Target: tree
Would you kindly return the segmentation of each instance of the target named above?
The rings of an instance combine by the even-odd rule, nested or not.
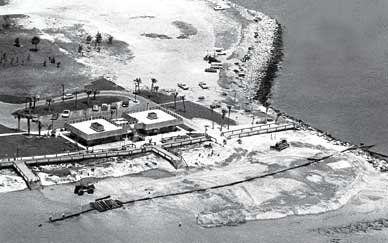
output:
[[[91,90],[85,90],[85,92],[87,95],[87,103],[89,106],[90,102],[90,95],[94,92]]]
[[[154,90],[157,96],[158,96],[159,86],[154,86]]]
[[[113,44],[113,36],[110,35],[108,38],[108,44]]]
[[[47,65],[47,61],[45,59],[43,62],[43,67],[46,67]]]
[[[134,80],[135,84],[135,92],[138,92],[140,95],[140,85],[142,82],[143,81],[139,78],[137,78]]]
[[[176,104],[178,93],[179,92],[175,92],[173,93],[174,99],[174,105],[175,111],[177,109]]]
[[[35,109],[36,105],[36,103],[38,99],[36,96],[34,96],[32,97],[33,103],[33,109]]]
[[[48,111],[51,112],[51,104],[55,101],[51,98],[47,98],[46,101],[46,102],[48,105]]]
[[[93,100],[96,100],[96,95],[100,93],[100,91],[96,89],[94,89],[93,92]]]
[[[183,104],[183,108],[184,108],[183,112],[186,112],[185,100],[185,96],[184,95],[182,96],[181,97]]]
[[[97,32],[96,37],[95,35],[96,41],[96,42],[95,46],[100,45],[102,40],[102,36],[100,32]]]
[[[223,126],[226,113],[227,113],[227,110],[226,109],[222,109],[222,116],[221,131],[222,131]]]
[[[20,39],[18,38],[16,38],[14,42],[14,46],[17,47],[21,47],[20,43]]]
[[[86,38],[86,43],[89,44],[90,44],[90,43],[92,40],[92,36],[88,35]]]
[[[82,45],[80,44],[78,48],[78,53],[82,53],[83,49]]]
[[[35,36],[31,39],[31,43],[36,47],[32,50],[34,51],[38,51],[38,48],[37,47],[40,42],[40,38],[36,36]]]
[[[151,92],[155,91],[154,90],[154,87],[157,82],[158,82],[155,78],[151,78]]]
[[[217,107],[214,105],[210,105],[212,121],[212,129],[214,129],[214,119],[213,115],[214,113],[214,109]]]

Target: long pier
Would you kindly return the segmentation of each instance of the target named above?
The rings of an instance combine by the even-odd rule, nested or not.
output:
[[[296,129],[296,125],[292,123],[288,123],[282,124],[270,123],[272,124],[264,124],[256,126],[249,127],[247,128],[242,128],[223,132],[220,134],[228,139],[229,139],[237,137],[239,138],[244,137],[263,134],[277,132]]]

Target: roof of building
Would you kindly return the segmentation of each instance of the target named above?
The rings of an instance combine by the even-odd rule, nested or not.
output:
[[[161,110],[157,109],[152,109],[154,110],[149,110],[140,112],[132,113],[128,114],[129,116],[134,118],[138,120],[139,123],[143,123],[147,125],[152,124],[154,124],[162,122],[173,121],[177,119],[177,118]],[[157,116],[153,115],[149,116],[150,113],[155,113],[156,115]]]
[[[86,134],[90,135],[91,134],[96,134],[101,133],[92,128],[91,129],[91,125],[94,123],[97,123],[103,126],[104,130],[104,132],[119,130],[122,128],[111,123],[104,119],[91,119],[93,120],[89,120],[75,123],[69,124],[71,126],[81,131]]]

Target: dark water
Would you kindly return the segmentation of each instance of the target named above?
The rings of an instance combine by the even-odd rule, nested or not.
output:
[[[388,78],[387,74],[388,66],[388,0],[378,0],[365,1],[357,0],[234,0],[235,2],[252,9],[258,10],[278,19],[284,28],[283,34],[285,55],[281,70],[278,75],[273,92],[272,104],[283,111],[301,119],[315,127],[326,131],[339,138],[356,143],[378,144],[374,150],[388,155]]]

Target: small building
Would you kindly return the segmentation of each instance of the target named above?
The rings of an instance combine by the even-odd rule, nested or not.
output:
[[[89,146],[110,142],[118,141],[127,136],[132,134],[132,130],[128,127],[118,126],[104,119],[91,119],[91,120],[69,123],[65,123],[65,128],[71,132],[70,136],[74,139],[82,144]]]
[[[147,135],[153,135],[161,133],[171,132],[177,130],[177,126],[183,124],[183,119],[173,113],[168,111],[164,111],[160,109],[145,110],[147,111],[123,114],[123,117],[127,119],[131,123],[135,124],[134,127],[137,132]]]

